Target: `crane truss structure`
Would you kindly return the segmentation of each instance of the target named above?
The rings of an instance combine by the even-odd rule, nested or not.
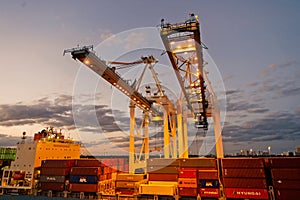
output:
[[[167,53],[181,88],[187,107],[194,116],[195,122],[195,126],[198,128],[202,128],[206,130],[208,126],[207,118],[208,116],[207,110],[208,106],[208,101],[206,97],[206,87],[205,82],[203,76],[203,58],[202,45],[200,37],[200,32],[199,23],[196,19],[187,21],[189,22],[177,24],[167,24],[161,26],[161,37]]]
[[[200,29],[200,24],[197,17],[192,14],[191,18],[182,23],[170,24],[171,23],[165,24],[163,19],[160,29],[160,33],[164,46],[181,88],[182,98],[177,101],[177,125],[179,153],[180,157],[188,158],[188,145],[187,122],[187,118],[193,117],[195,122],[195,127],[203,129],[204,131],[208,130],[208,117],[213,117],[214,123],[214,131],[216,143],[216,154],[218,158],[223,158],[223,148],[221,131],[220,110],[217,98],[204,69],[203,48],[208,48],[201,42]]]
[[[85,46],[69,49],[64,51],[64,55],[69,52],[74,60],[78,60],[124,94],[130,99],[130,127],[129,150],[129,172],[133,173],[139,168],[146,169],[146,161],[149,157],[149,136],[148,131],[150,119],[150,115],[155,116],[162,116],[164,127],[164,157],[167,158],[172,157],[177,158],[176,125],[176,112],[175,107],[170,99],[166,96],[153,67],[158,61],[153,56],[145,57],[141,57],[140,61],[128,63],[122,62],[108,62],[100,59],[93,51],[93,46]],[[106,64],[115,65],[126,65],[143,64],[145,65],[142,73],[136,84],[130,86],[127,81],[122,78],[116,71],[116,67],[111,67]],[[155,81],[158,92],[151,96],[146,98],[142,94],[138,92],[140,86],[147,67],[151,72],[152,76]],[[135,108],[138,107],[143,111],[143,117],[140,130],[137,126],[135,118]],[[142,142],[140,152],[136,152],[135,141],[136,137],[142,138]],[[162,113],[153,107],[153,102],[163,107],[163,113]]]

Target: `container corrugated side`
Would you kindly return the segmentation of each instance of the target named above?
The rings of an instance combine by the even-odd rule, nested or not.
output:
[[[179,166],[181,167],[185,167],[185,168],[189,167],[194,168],[209,168],[216,169],[217,167],[216,159],[206,158],[190,158],[188,159],[180,159]]]
[[[98,191],[98,184],[85,184],[73,183],[71,184],[70,185],[69,190],[72,192],[88,192],[97,193]]]
[[[179,196],[184,197],[196,197],[198,195],[197,190],[197,188],[180,188],[179,186],[178,190]]]
[[[299,189],[295,190],[289,189],[275,189],[275,194],[276,200],[298,200],[300,196],[300,191]]]
[[[195,178],[178,178],[178,187],[187,188],[197,188],[197,179]]]
[[[246,169],[253,168],[264,168],[264,164],[263,159],[259,158],[223,158],[222,161],[222,165],[223,169],[230,168],[248,168]]]
[[[181,178],[197,178],[197,171],[199,170],[195,169],[181,168],[180,168],[178,173],[178,177]]]
[[[69,168],[74,166],[75,160],[43,160],[41,166],[47,168]]]
[[[199,191],[200,196],[203,197],[214,198],[218,198],[220,197],[220,193],[219,188],[200,188]]]
[[[42,167],[40,171],[40,174],[43,175],[50,175],[65,176],[69,174],[70,172],[70,168],[48,168]]]
[[[248,199],[253,199],[268,200],[269,198],[268,194],[268,190],[266,189],[258,189],[240,188],[225,188],[225,194],[226,198],[231,198]]]
[[[41,175],[39,181],[42,182],[53,182],[60,183],[64,183],[66,179],[66,176],[62,176],[50,175]]]
[[[64,191],[65,189],[65,184],[63,183],[56,183],[46,182],[42,182],[38,184],[40,185],[39,186],[41,190],[46,191],[52,190],[53,191]]]
[[[149,173],[148,176],[148,180],[151,181],[177,181],[178,179],[178,175],[176,174],[163,174]]]
[[[199,170],[198,173],[198,179],[218,179],[218,171],[216,170]]]
[[[231,168],[223,169],[223,177],[231,177],[238,178],[236,177],[249,178],[265,178],[265,171],[266,170],[257,168],[249,169],[245,168],[241,169],[236,168],[236,169]]]
[[[250,178],[223,178],[223,186],[226,188],[256,188],[263,189],[267,188],[267,186],[266,179]]]
[[[273,168],[275,169],[271,169],[272,178],[276,180],[280,179],[289,180],[300,180],[300,168]]]
[[[103,174],[103,168],[99,167],[72,167],[70,171],[70,175],[93,175],[98,176]]]

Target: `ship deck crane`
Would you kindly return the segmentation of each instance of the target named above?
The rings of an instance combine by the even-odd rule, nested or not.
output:
[[[156,103],[164,108],[163,114],[164,124],[164,154],[165,158],[169,158],[171,156],[175,158],[177,157],[176,134],[176,113],[175,107],[170,99],[166,96],[153,67],[158,61],[153,56],[143,57],[139,61],[127,63],[123,62],[111,62],[102,60],[98,57],[96,55],[93,50],[93,46],[85,46],[69,49],[64,51],[64,55],[69,52],[74,60],[78,60],[84,64],[116,88],[129,97],[131,101],[129,106],[130,108],[130,130],[129,153],[129,172],[134,173],[136,169],[142,168],[146,168],[146,161],[149,157],[149,137],[148,130],[150,113],[153,115],[158,115],[161,113],[153,107],[153,103]],[[109,67],[108,65],[131,65],[140,64],[144,63],[144,69],[139,79],[136,84],[130,85],[116,72],[116,67]],[[156,95],[147,98],[138,92],[143,77],[147,68],[150,69],[152,76],[155,81],[158,92]],[[143,141],[139,156],[136,156],[134,141],[135,136],[141,136],[140,132],[136,131],[135,110],[136,106],[143,110],[142,131],[143,129]],[[171,143],[171,137],[172,139],[172,146]]]

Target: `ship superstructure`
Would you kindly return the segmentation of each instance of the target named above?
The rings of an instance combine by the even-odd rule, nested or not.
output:
[[[22,141],[17,144],[17,149],[16,153],[15,160],[11,162],[11,165],[9,169],[4,170],[1,185],[1,189],[13,189],[30,190],[35,187],[35,177],[39,172],[38,170],[43,160],[60,159],[80,159],[80,144],[75,142],[69,138],[65,138],[63,134],[59,132],[52,128],[48,129],[44,129],[40,132],[36,133],[33,141],[26,141],[26,133],[24,132],[22,137]]]

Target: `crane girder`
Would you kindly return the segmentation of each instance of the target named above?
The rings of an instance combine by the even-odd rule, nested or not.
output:
[[[199,128],[207,129],[208,124],[207,121],[207,114],[208,102],[206,98],[206,89],[205,82],[203,78],[203,55],[200,34],[199,22],[195,19],[183,23],[162,25],[160,30],[160,34],[168,56],[174,70],[183,94],[187,107],[193,114],[196,121],[195,125]]]

